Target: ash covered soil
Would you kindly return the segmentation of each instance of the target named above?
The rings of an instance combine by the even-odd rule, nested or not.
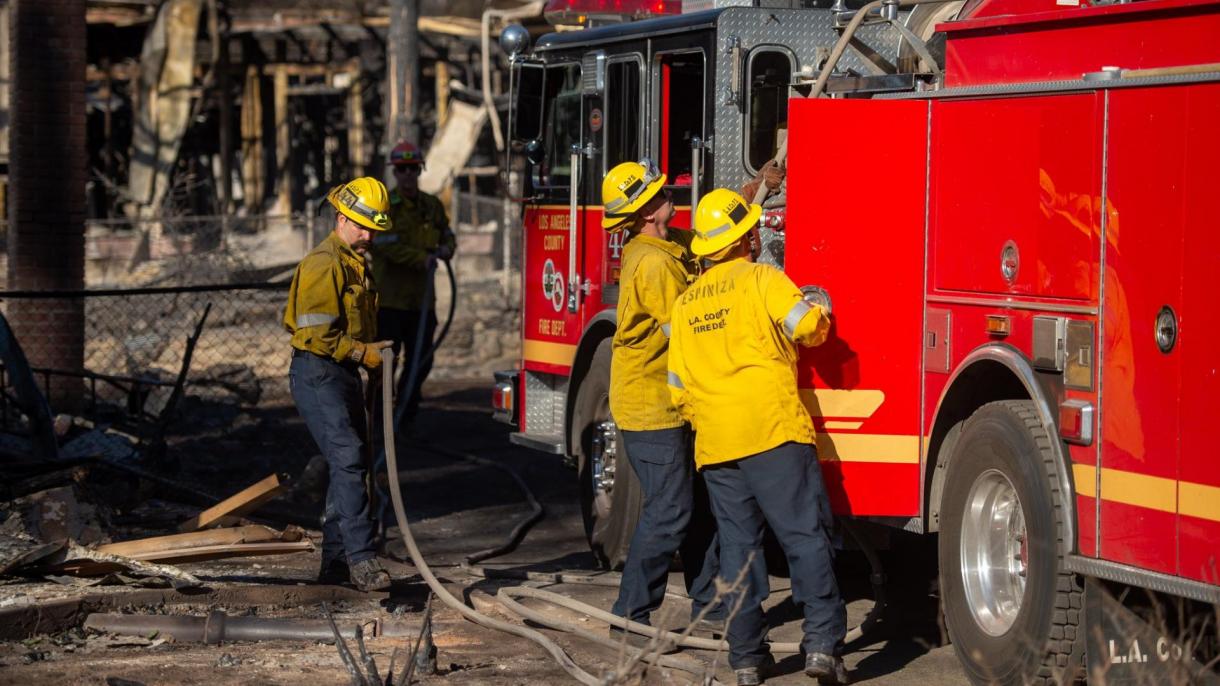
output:
[[[488,562],[491,567],[532,571],[597,570],[586,545],[577,496],[576,474],[555,457],[509,445],[509,428],[490,419],[487,382],[479,381],[430,383],[417,423],[400,451],[405,502],[417,540],[437,574],[455,594],[504,619],[509,617],[484,601],[500,587],[524,582],[477,579],[460,569],[465,554],[499,545],[529,509],[515,483],[499,470],[428,450],[428,444],[496,460],[517,470],[546,509],[546,518],[532,528],[518,550]],[[0,684],[326,684],[351,683],[334,645],[311,641],[235,642],[216,646],[167,640],[162,636],[118,637],[71,629],[20,641],[0,642]],[[13,609],[99,594],[120,596],[104,611],[202,616],[217,609],[232,615],[313,619],[325,618],[320,600],[328,590],[314,585],[318,553],[197,562],[180,566],[203,580],[209,590],[193,601],[148,602],[148,592],[113,586],[80,588],[42,581],[0,585],[0,616]],[[895,600],[874,639],[852,646],[846,659],[855,681],[883,684],[966,684],[950,648],[942,638],[927,565],[933,557],[923,541],[901,538],[885,555]],[[202,427],[198,439],[170,446],[181,479],[220,494],[234,492],[275,470],[300,475],[315,452],[290,404],[239,427]],[[529,641],[475,626],[437,602],[433,617],[438,672],[416,678],[424,683],[483,684],[574,683],[541,649]],[[390,593],[364,594],[334,588],[329,605],[336,620],[420,622],[428,591],[410,564],[391,527],[387,566],[397,580]],[[840,583],[849,602],[849,624],[860,622],[871,604],[866,565],[858,553],[843,553],[838,561]],[[568,635],[547,631],[580,665],[592,674],[607,675],[626,660],[617,652]],[[772,641],[799,641],[799,616],[787,596],[788,579],[776,577],[768,607]],[[140,525],[128,528],[126,537],[165,534],[171,524],[198,510],[166,499],[149,502]],[[545,587],[608,610],[616,596],[613,588],[568,584]],[[408,651],[414,638],[380,636],[366,642],[384,680],[395,648]],[[803,675],[799,656],[780,656],[779,673],[767,681],[773,684],[814,683]],[[687,602],[669,597],[653,623],[679,629],[690,611]],[[723,655],[686,649],[680,656],[707,664],[721,681],[733,683]],[[651,669],[642,683],[698,683],[692,675],[673,669]],[[318,516],[318,505],[298,496],[289,506],[305,518]],[[602,634],[605,624],[562,611],[567,618]],[[670,586],[681,587],[681,573],[673,573]]]

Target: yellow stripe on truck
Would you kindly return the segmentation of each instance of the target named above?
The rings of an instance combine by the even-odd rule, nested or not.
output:
[[[1177,512],[1177,482],[1171,479],[1121,470],[1101,468],[1101,498],[1106,501],[1119,503],[1172,513]],[[1077,494],[1097,498],[1096,485],[1096,469],[1093,465],[1073,464],[1073,474]]]
[[[1089,497],[1096,498],[1096,468],[1091,465],[1074,463],[1072,467],[1075,490],[1078,495]]]
[[[819,432],[816,437],[819,460],[826,461],[886,463],[897,464],[918,464],[920,459],[920,437],[914,435],[849,434]]]
[[[1220,521],[1220,487],[1108,468],[1101,468],[1101,500],[1124,504],[1214,521]],[[1072,464],[1076,493],[1080,496],[1097,498],[1096,480],[1097,470],[1094,466],[1085,464]]]
[[[1101,495],[1104,500],[1168,512],[1177,512],[1177,482],[1171,479],[1125,471],[1103,468],[1101,472]]]
[[[884,403],[885,395],[883,391],[878,389],[811,389],[805,388],[799,390],[800,398],[812,417],[868,418]]]
[[[571,366],[575,356],[577,345],[525,339],[523,343],[523,358],[528,361],[532,361],[564,366]]]
[[[1207,520],[1220,521],[1220,488],[1206,485],[1187,482],[1178,482],[1178,506],[1180,514]]]

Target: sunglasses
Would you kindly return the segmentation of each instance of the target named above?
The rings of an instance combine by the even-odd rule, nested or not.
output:
[[[417,165],[394,165],[393,169],[395,174],[403,174],[407,173],[418,174],[420,170]]]

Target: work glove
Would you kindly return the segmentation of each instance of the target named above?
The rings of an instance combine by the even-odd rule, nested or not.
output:
[[[778,164],[776,160],[772,159],[765,163],[759,173],[767,187],[769,191],[774,192],[778,190],[785,179],[786,173],[786,169]]]
[[[786,174],[786,169],[782,167],[773,159],[765,163],[756,176],[742,187],[742,196],[749,202],[753,202],[760,185],[765,185],[769,193],[777,191],[784,181]]]
[[[394,342],[386,340],[369,343],[354,342],[351,357],[367,369],[372,370],[378,369],[382,363],[382,358],[381,351],[392,346]]]
[[[453,254],[453,249],[447,243],[439,246],[436,252],[436,257],[442,260],[446,261],[452,258]]]

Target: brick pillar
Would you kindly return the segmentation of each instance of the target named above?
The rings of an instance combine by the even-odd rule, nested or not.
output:
[[[84,224],[86,209],[86,123],[85,100],[86,41],[85,0],[14,0],[10,5],[11,108],[8,260],[7,289],[12,290],[72,290],[84,287]],[[69,370],[82,369],[84,348],[84,305],[82,300],[8,300],[6,314],[32,366]],[[82,383],[63,378],[53,379],[49,400],[56,410],[70,410],[79,405]]]

